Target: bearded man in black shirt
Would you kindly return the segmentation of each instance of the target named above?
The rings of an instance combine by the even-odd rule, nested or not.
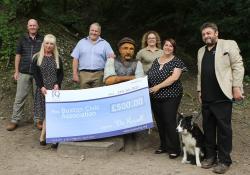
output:
[[[233,100],[243,100],[243,83],[244,69],[242,59],[239,48],[236,42],[232,40],[228,40],[218,39],[218,28],[216,24],[212,23],[204,23],[201,28],[202,39],[206,45],[199,49],[198,54],[198,81],[197,90],[199,94],[199,98],[202,104],[203,126],[205,138],[205,143],[206,155],[205,159],[202,163],[202,168],[207,169],[213,167],[213,172],[221,174],[225,173],[229,168],[232,162],[230,155],[232,148],[232,129],[231,125],[232,105]]]

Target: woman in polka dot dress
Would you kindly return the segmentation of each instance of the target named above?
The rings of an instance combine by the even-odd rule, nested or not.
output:
[[[159,149],[155,151],[156,154],[167,153],[169,154],[169,158],[172,159],[178,157],[180,153],[180,146],[178,134],[176,131],[177,124],[176,121],[176,117],[179,105],[183,94],[183,90],[182,85],[180,81],[180,77],[183,71],[187,70],[184,64],[180,59],[175,56],[176,48],[176,44],[175,40],[171,39],[166,39],[163,43],[163,54],[160,58],[155,59],[151,67],[148,72],[148,79],[150,90],[151,103],[158,129],[160,138],[160,145]]]
[[[40,137],[40,144],[42,145],[46,145],[45,137],[46,129],[46,123],[44,119],[45,117],[45,97],[47,90],[59,90],[63,79],[63,68],[61,59],[59,57],[58,50],[56,44],[56,40],[55,36],[49,34],[44,37],[44,40],[42,44],[41,49],[36,55],[34,55],[33,63],[33,67],[34,73],[33,75],[36,82],[37,88],[35,93],[34,106],[34,110],[35,116],[39,116],[43,122],[43,126],[42,131]]]

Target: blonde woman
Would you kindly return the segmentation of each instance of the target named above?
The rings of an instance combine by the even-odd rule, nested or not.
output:
[[[149,31],[145,33],[142,38],[141,45],[142,49],[137,53],[136,58],[138,60],[142,62],[144,73],[147,74],[147,73],[150,68],[152,64],[155,59],[160,57],[163,53],[163,51],[161,48],[161,40],[159,34],[155,31]]]
[[[34,77],[36,82],[37,88],[35,93],[34,108],[34,113],[37,118],[37,120],[43,121],[43,126],[40,138],[40,144],[42,145],[46,145],[45,137],[46,129],[46,124],[44,119],[45,117],[45,95],[48,89],[49,90],[59,90],[63,79],[63,67],[62,60],[60,59],[56,43],[56,39],[54,35],[50,34],[47,34],[44,38],[40,51],[36,54],[34,55],[33,62]]]

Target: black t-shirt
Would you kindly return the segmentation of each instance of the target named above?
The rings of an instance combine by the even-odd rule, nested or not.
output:
[[[201,97],[203,102],[214,102],[222,100],[228,100],[228,99],[224,94],[221,89],[218,83],[215,72],[215,60],[216,46],[215,46],[209,51],[207,47],[206,47],[202,62],[201,67]]]

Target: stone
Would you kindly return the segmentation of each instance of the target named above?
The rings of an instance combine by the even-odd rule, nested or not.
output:
[[[122,137],[113,137],[109,138],[91,141],[75,142],[63,142],[59,143],[57,150],[58,154],[63,156],[74,157],[84,157],[84,159],[95,158],[107,158],[111,156],[115,153],[123,149],[124,147],[124,142]]]
[[[160,142],[157,140],[159,140],[157,136],[156,135],[157,133],[155,131],[151,130],[146,130],[142,131],[125,135],[124,134],[125,152],[131,153],[133,152],[142,150],[147,148],[153,145],[158,142]]]

